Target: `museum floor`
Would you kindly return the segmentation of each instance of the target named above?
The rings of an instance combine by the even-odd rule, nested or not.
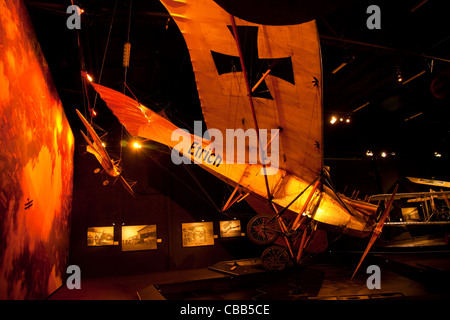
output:
[[[370,255],[366,260],[353,280],[349,280],[361,253],[338,253],[318,255],[301,267],[292,267],[282,272],[264,272],[256,259],[222,262],[208,268],[170,271],[146,274],[99,278],[82,278],[80,290],[70,290],[63,286],[51,296],[49,300],[216,300],[353,300],[380,299],[390,300],[433,299],[449,299],[450,269],[450,251],[405,253],[378,253]],[[366,273],[366,267],[372,264],[379,265],[381,272],[381,289],[368,289],[366,284],[367,278],[371,275]]]

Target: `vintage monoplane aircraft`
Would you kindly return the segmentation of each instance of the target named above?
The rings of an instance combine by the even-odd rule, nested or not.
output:
[[[232,204],[245,198],[259,214],[250,220],[246,231],[251,240],[260,244],[276,243],[265,250],[262,257],[263,265],[268,269],[284,269],[290,261],[301,262],[305,252],[324,249],[323,244],[326,240],[326,230],[332,230],[358,237],[371,237],[367,252],[380,233],[390,207],[389,203],[383,213],[377,212],[378,206],[337,195],[331,185],[328,170],[323,166],[322,135],[322,76],[319,38],[315,21],[294,25],[273,26],[249,22],[229,14],[212,0],[179,1],[161,0],[182,32],[189,50],[204,118],[208,128],[208,136],[201,131],[195,135],[179,128],[150,109],[124,94],[92,82],[94,88],[130,134],[158,142],[172,148],[172,160],[176,163],[195,163],[235,188],[223,209],[229,208]],[[236,157],[235,150],[243,150],[247,152],[244,158]],[[257,138],[250,138],[252,131]]]
[[[82,114],[76,109],[77,114],[86,128],[93,141],[90,140],[82,130],[81,132],[87,143],[86,151],[94,155],[102,167],[104,171],[110,176],[116,179],[119,179],[124,187],[130,194],[134,196],[134,192],[132,186],[137,182],[130,182],[126,181],[122,174],[122,170],[119,166],[119,160],[115,160],[111,159],[100,138],[97,134],[93,128]],[[105,185],[109,184],[109,180],[106,180],[102,183]],[[93,172],[97,173],[101,171],[100,169],[97,169]]]
[[[386,231],[381,238],[377,242],[377,246],[384,249],[393,248],[417,248],[445,246],[449,245],[450,225],[450,191],[445,191],[440,188],[439,192],[436,190],[402,193],[397,193],[393,198],[393,209],[391,212],[389,221],[385,223]],[[446,181],[407,177],[409,181],[419,184],[431,185],[435,187],[450,187],[450,183]],[[391,194],[379,194],[368,197],[368,202],[379,204],[391,198]]]

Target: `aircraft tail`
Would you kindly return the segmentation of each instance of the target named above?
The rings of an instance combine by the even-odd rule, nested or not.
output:
[[[143,137],[166,145],[173,148],[179,141],[172,141],[171,138],[173,131],[180,129],[166,118],[162,116],[141,104],[137,101],[117,91],[104,86],[93,83],[91,83],[94,89],[98,92],[109,108],[131,135]]]

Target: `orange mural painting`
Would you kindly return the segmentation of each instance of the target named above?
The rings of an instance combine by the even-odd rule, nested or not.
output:
[[[21,1],[0,0],[0,196],[0,299],[41,299],[46,297],[62,285],[67,261],[69,245],[69,218],[72,202],[74,138],[44,58],[31,25],[25,6]]]

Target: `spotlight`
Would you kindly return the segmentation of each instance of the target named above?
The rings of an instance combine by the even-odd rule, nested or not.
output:
[[[396,68],[396,72],[397,82],[402,82],[403,80],[402,74],[400,66],[397,66]]]
[[[359,107],[353,110],[353,112],[355,112],[365,107],[371,103],[369,102],[367,102],[365,103]]]
[[[142,148],[142,145],[140,144],[136,141],[133,143],[133,148],[138,149]]]
[[[371,157],[373,156],[373,152],[369,150],[367,151],[366,152],[366,156]]]
[[[89,82],[93,82],[93,78],[87,73],[86,72],[86,76],[89,81]]]
[[[346,119],[346,123],[350,123],[350,118],[349,117]]]
[[[330,73],[335,74],[344,67],[348,64],[352,62],[355,58],[355,56],[351,55],[347,55],[344,59],[344,61]]]
[[[420,76],[426,73],[426,71],[421,71],[421,72],[406,80],[402,83],[404,85]]]
[[[337,120],[338,119],[334,116],[333,115],[330,121],[331,124],[334,124]]]
[[[335,74],[340,70],[347,65],[347,62],[344,62],[342,63],[331,72],[333,74]]]
[[[382,152],[381,155],[381,157],[385,158],[386,156],[387,158],[387,153],[386,152]]]
[[[434,156],[437,158],[443,157],[442,156],[440,153],[436,152],[434,152]]]

